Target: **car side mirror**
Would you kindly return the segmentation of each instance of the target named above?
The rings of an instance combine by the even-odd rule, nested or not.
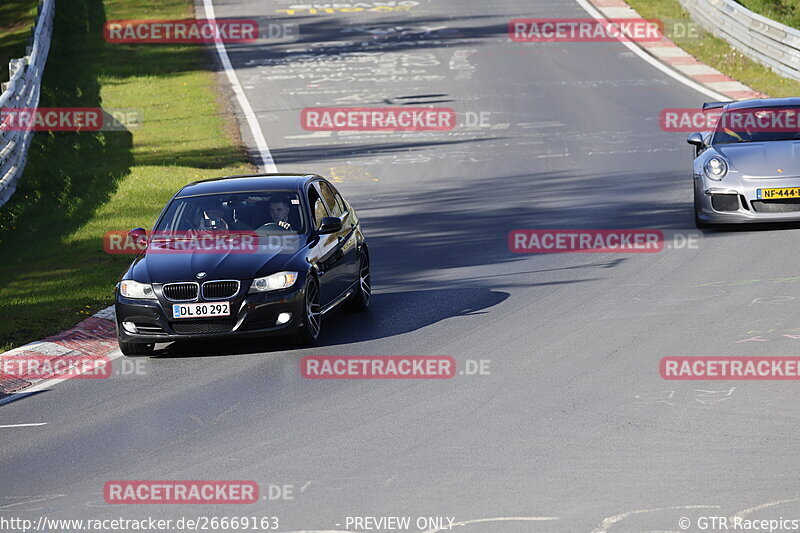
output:
[[[691,145],[695,146],[695,157],[701,153],[705,147],[705,145],[702,134],[698,132],[694,132],[689,135],[687,139],[687,143]]]
[[[695,146],[699,148],[704,146],[704,142],[703,139],[702,134],[698,132],[694,132],[689,135],[687,139],[687,143]]]
[[[317,232],[320,235],[324,235],[339,232],[342,228],[342,220],[338,217],[324,217],[322,220]]]
[[[146,245],[147,241],[147,231],[143,228],[136,228],[129,231],[128,235],[128,239],[134,243],[138,246],[140,243]]]

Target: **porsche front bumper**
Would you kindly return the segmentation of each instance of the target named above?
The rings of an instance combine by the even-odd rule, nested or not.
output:
[[[774,178],[752,177],[740,177],[736,179],[725,179],[721,181],[713,181],[704,176],[694,176],[695,195],[695,206],[698,218],[705,223],[721,224],[784,222],[800,221],[800,198],[764,199],[763,189],[800,187],[800,177]]]

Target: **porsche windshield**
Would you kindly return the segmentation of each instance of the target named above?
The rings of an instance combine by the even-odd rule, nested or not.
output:
[[[256,192],[207,195],[179,198],[173,200],[155,230],[156,233],[199,231],[239,231],[254,232],[261,235],[282,234],[300,234],[305,232],[305,223],[299,195],[295,192],[282,191]]]
[[[800,140],[800,109],[793,107],[774,107],[770,108],[750,108],[730,110],[725,112],[720,116],[715,128],[712,144],[726,144],[731,143]]]

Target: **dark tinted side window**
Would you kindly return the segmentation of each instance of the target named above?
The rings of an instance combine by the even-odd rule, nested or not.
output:
[[[343,207],[343,203],[340,197],[337,198],[338,194],[334,192],[329,184],[325,182],[318,182],[321,194],[327,205],[330,209],[333,216],[340,217],[344,212],[345,208]]]
[[[339,205],[343,212],[347,212],[349,210],[348,205],[340,194],[338,190],[331,184],[329,184],[330,187],[335,195],[336,198]]]
[[[323,218],[329,216],[327,210],[314,185],[309,187],[309,204],[311,207],[314,218],[314,227],[319,228]]]

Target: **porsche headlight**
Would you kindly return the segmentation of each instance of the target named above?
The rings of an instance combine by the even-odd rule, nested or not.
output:
[[[720,157],[715,156],[708,159],[704,166],[705,175],[709,178],[715,180],[720,180],[728,173],[728,165],[725,160]]]
[[[298,277],[298,272],[280,272],[269,276],[254,279],[249,292],[264,292],[289,288],[295,283]]]
[[[132,280],[123,280],[120,284],[120,293],[123,297],[133,299],[157,299],[155,294],[151,285],[137,282]]]

